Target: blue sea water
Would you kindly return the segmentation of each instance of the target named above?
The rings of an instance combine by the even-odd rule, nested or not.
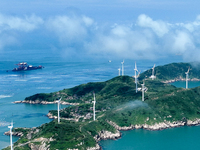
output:
[[[9,137],[2,134],[10,129],[7,127],[12,120],[14,123],[14,127],[34,127],[52,121],[45,115],[52,109],[57,110],[57,104],[45,105],[17,104],[11,103],[15,101],[24,100],[28,96],[38,93],[46,93],[53,92],[67,88],[73,87],[80,84],[91,82],[99,82],[108,80],[118,75],[118,70],[121,66],[121,62],[124,58],[114,59],[110,62],[106,59],[88,59],[74,60],[65,58],[58,53],[40,49],[34,50],[14,50],[10,49],[0,53],[0,124],[0,149],[1,149],[9,145]],[[105,149],[115,149],[121,140],[127,140],[126,136],[133,136],[131,139],[137,138],[134,141],[141,137],[145,142],[133,142],[122,144],[122,148],[127,144],[130,148],[133,143],[137,148],[140,145],[145,145],[149,138],[156,140],[160,137],[155,137],[155,133],[163,134],[163,132],[172,133],[173,129],[159,132],[151,132],[140,130],[134,130],[129,132],[123,132],[123,136],[120,140],[114,141],[109,141],[111,140],[101,142],[102,147]],[[174,57],[170,59],[165,59],[153,61],[137,61],[138,69],[142,72],[148,69],[152,68],[153,64],[160,65],[166,64],[172,62],[178,62],[182,59]],[[14,68],[16,63],[24,61],[32,65],[42,65],[46,67],[41,70],[37,70],[22,72],[7,72],[5,71]],[[134,76],[134,66],[135,60],[125,60],[124,66],[126,75]],[[13,137],[14,142],[19,138]],[[61,109],[68,106],[62,105]],[[193,129],[198,131],[198,128],[190,128]],[[175,130],[173,134],[177,134]],[[113,145],[117,145],[114,148]],[[182,133],[184,133],[183,129]]]

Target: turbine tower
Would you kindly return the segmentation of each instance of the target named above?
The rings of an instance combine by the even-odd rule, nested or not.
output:
[[[154,73],[155,63],[152,69],[152,74],[150,78],[152,78],[153,81],[156,77],[155,75],[154,77]]]
[[[122,63],[121,61],[122,67],[122,77],[124,74],[124,59]]]
[[[10,130],[10,142],[11,150],[13,150],[12,138],[12,134],[13,122],[11,122],[11,126],[8,126],[8,127]]]
[[[142,101],[144,101],[144,89],[145,91],[144,86],[144,80],[142,85],[141,83],[142,87]]]
[[[94,97],[94,101],[92,101],[93,103],[93,119],[95,122],[95,105],[96,101],[95,97],[95,93],[93,93]]]
[[[188,78],[189,74],[188,76],[190,68],[191,67],[189,67],[187,72],[185,72],[186,76],[186,89],[188,89]]]
[[[120,69],[121,71],[120,67],[118,70],[119,72],[119,77],[120,75]]]
[[[136,62],[135,63],[135,67],[134,72],[135,70],[135,77],[134,75],[135,79],[136,89],[136,94],[137,92],[137,79],[140,73],[137,75],[137,71],[138,73]]]
[[[62,98],[62,97],[57,101],[58,103],[58,123],[60,123],[60,111],[59,113],[60,109],[59,111],[60,102]]]

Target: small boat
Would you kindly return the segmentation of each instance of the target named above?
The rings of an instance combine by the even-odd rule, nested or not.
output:
[[[39,65],[40,66],[35,66],[29,65],[25,62],[20,62],[22,63],[15,64],[19,66],[17,68],[13,68],[12,72],[13,71],[24,71],[33,70],[45,68],[43,66]]]

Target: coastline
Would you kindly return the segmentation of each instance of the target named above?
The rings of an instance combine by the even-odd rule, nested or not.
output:
[[[116,131],[115,133],[111,133],[113,132],[103,130],[98,133],[99,134],[93,137],[95,139],[96,143],[95,147],[88,147],[87,150],[102,150],[102,148],[99,143],[99,141],[104,140],[113,139],[111,140],[116,140],[120,138],[121,138],[122,134],[120,131],[125,131],[137,129],[143,129],[153,131],[161,130],[166,129],[178,127],[185,126],[195,126],[200,124],[200,119],[197,119],[197,117],[194,121],[188,120],[186,122],[180,121],[175,121],[171,123],[172,122],[165,122],[157,123],[153,125],[141,124],[143,125],[133,125],[121,127],[116,124],[116,123],[111,121],[107,121],[108,123],[114,127],[115,127]],[[13,136],[17,136],[19,137],[23,136],[23,133],[19,132],[13,132]],[[8,131],[3,134],[7,135],[10,135],[10,131]],[[72,150],[77,150],[75,149],[74,149]]]
[[[177,78],[170,80],[162,81],[160,82],[167,83],[171,83],[179,81],[186,81],[186,79],[181,77]],[[200,81],[200,79],[196,78],[191,78],[193,79],[188,79],[188,81]]]
[[[125,131],[137,129],[141,129],[153,131],[163,130],[166,129],[179,127],[186,126],[195,126],[200,125],[200,119],[196,118],[196,119],[192,121],[193,120],[179,121],[172,121],[174,122],[167,121],[156,123],[153,125],[149,125],[145,123],[146,124],[138,124],[134,125],[126,126],[121,127],[114,122],[110,121],[107,120],[108,123],[116,129],[116,131],[117,132],[113,133],[109,131],[105,131],[103,130],[98,133],[99,134],[93,137],[94,138],[96,142],[96,146],[95,147],[91,147],[86,150],[102,150],[101,146],[99,145],[99,141],[104,140],[109,140],[107,139],[116,140],[120,138],[121,138],[122,134],[120,131]],[[50,115],[46,115],[51,118],[57,119],[57,116],[54,116],[48,113]],[[72,120],[76,121],[75,119],[65,118],[67,120]]]
[[[42,101],[36,100],[37,101],[26,100],[28,101],[22,100],[24,101],[15,101],[12,103],[18,104],[22,103],[31,104],[41,104],[45,105],[50,104],[55,104],[58,102],[56,101],[50,102],[46,101]],[[60,101],[60,104],[65,105],[79,105],[79,103],[71,103],[63,101]]]
[[[168,121],[157,123],[156,123],[153,125],[144,124],[140,125],[133,125],[121,127],[116,124],[116,123],[111,121],[107,121],[108,123],[114,127],[115,127],[115,129],[124,131],[136,129],[144,129],[154,131],[161,130],[165,129],[178,127],[183,126],[193,126],[200,125],[200,119],[196,118],[194,121],[190,120],[185,121],[187,122],[180,121],[176,121],[172,122],[172,123]]]

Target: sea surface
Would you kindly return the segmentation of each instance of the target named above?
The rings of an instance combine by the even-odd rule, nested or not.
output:
[[[121,66],[121,61],[125,61],[124,65],[125,75],[134,76],[134,69],[135,61],[137,62],[138,70],[142,72],[153,67],[154,64],[158,65],[162,65],[173,62],[179,62],[183,60],[176,56],[153,61],[153,60],[139,60],[119,58],[109,59],[105,58],[97,59],[80,59],[82,60],[74,59],[73,61],[63,57],[58,53],[44,49],[17,50],[13,49],[9,49],[5,51],[0,51],[0,149],[9,146],[9,136],[5,136],[4,132],[8,131],[8,125],[13,121],[15,127],[35,127],[51,121],[46,115],[51,110],[57,110],[57,104],[42,105],[20,104],[13,104],[14,101],[24,100],[28,96],[38,93],[49,93],[76,86],[80,84],[91,82],[100,82],[108,80],[114,77],[118,76],[118,70]],[[136,130],[123,132],[122,138],[116,141],[112,140],[102,141],[101,145],[105,150],[110,149],[148,149],[148,146],[153,149],[159,144],[159,148],[168,146],[174,143],[174,140],[178,140],[177,136],[180,135],[180,140],[173,147],[183,146],[181,149],[187,148],[185,140],[192,139],[192,141],[187,143],[197,149],[200,145],[194,143],[199,143],[199,137],[197,133],[200,131],[200,127],[183,127],[181,128],[169,129],[161,131],[154,131],[154,132],[142,130]],[[41,65],[45,67],[40,70],[36,70],[21,72],[14,72],[10,71],[18,62],[26,62],[31,65]],[[17,141],[18,137],[13,137],[13,142]],[[67,105],[61,105],[61,108],[67,107]]]

